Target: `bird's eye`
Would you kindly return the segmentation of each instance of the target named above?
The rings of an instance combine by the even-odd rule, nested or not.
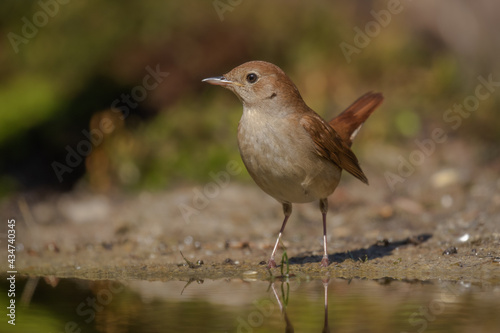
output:
[[[247,82],[251,83],[252,84],[256,82],[258,78],[257,74],[253,73],[248,73],[250,74],[247,74],[246,78]]]

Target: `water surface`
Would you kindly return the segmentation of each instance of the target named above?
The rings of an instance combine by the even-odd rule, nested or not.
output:
[[[305,278],[291,278],[287,281],[216,280],[194,281],[153,281],[133,280],[125,281],[65,279],[50,277],[22,278],[17,281],[17,300],[16,325],[14,329],[4,321],[0,327],[5,332],[247,332],[499,332],[500,322],[500,286],[440,281],[415,281],[340,279],[309,280]],[[1,296],[3,305],[8,303],[7,294]]]

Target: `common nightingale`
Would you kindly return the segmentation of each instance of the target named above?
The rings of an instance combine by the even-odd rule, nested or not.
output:
[[[250,175],[261,189],[283,205],[284,219],[268,263],[268,267],[276,267],[275,254],[281,237],[292,211],[292,203],[303,203],[318,200],[323,222],[323,255],[321,266],[326,267],[329,263],[327,249],[326,216],[328,209],[328,196],[333,193],[339,182],[343,169],[368,185],[368,180],[359,165],[358,160],[350,148],[353,140],[361,126],[368,117],[383,101],[383,96],[379,93],[366,93],[340,114],[329,122],[325,121],[314,111],[306,105],[294,83],[278,66],[265,61],[250,61],[235,68],[222,76],[206,78],[202,81],[215,85],[219,85],[234,92],[243,104],[243,113],[238,126],[238,144],[242,159]]]

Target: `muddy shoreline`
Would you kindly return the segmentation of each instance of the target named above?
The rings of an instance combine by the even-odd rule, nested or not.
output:
[[[25,194],[9,198],[0,203],[1,209],[17,221],[17,267],[21,274],[94,279],[135,279],[158,280],[229,279],[237,278],[263,280],[279,276],[280,268],[268,271],[261,261],[267,261],[282,220],[281,206],[253,184],[231,179],[227,185],[218,189],[217,195],[212,196],[204,206],[196,206],[196,194],[202,192],[206,184],[176,187],[159,192],[97,194],[80,187],[70,192],[40,196]],[[430,161],[395,191],[391,190],[383,176],[387,167],[386,163],[366,165],[371,186],[366,186],[345,174],[340,186],[329,199],[328,230],[328,248],[331,264],[325,270],[319,267],[322,250],[321,217],[316,203],[295,205],[283,238],[290,264],[290,273],[307,278],[335,277],[377,279],[386,277],[401,280],[457,280],[500,284],[500,163],[494,161],[484,165],[473,164],[477,157],[464,160],[463,156],[474,156],[473,147],[458,145],[453,148],[463,153],[453,155],[444,166]],[[375,162],[368,152],[363,159]],[[281,248],[276,259],[279,263],[283,252]],[[180,252],[194,265],[187,265]]]

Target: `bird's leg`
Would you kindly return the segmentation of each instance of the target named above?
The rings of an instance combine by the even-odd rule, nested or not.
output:
[[[327,198],[322,198],[324,199],[320,199],[319,204],[322,215],[323,223],[323,237],[324,253],[323,257],[321,261],[321,265],[322,267],[326,267],[329,265],[329,261],[327,251],[327,241],[326,220],[326,216],[328,209],[328,203]]]
[[[275,253],[277,249],[279,242],[286,225],[287,221],[290,216],[292,212],[292,204],[287,202],[286,202],[284,203],[283,204],[283,211],[285,216],[277,239],[273,250],[270,258],[268,262],[268,268],[272,268],[276,267],[275,257]]]

